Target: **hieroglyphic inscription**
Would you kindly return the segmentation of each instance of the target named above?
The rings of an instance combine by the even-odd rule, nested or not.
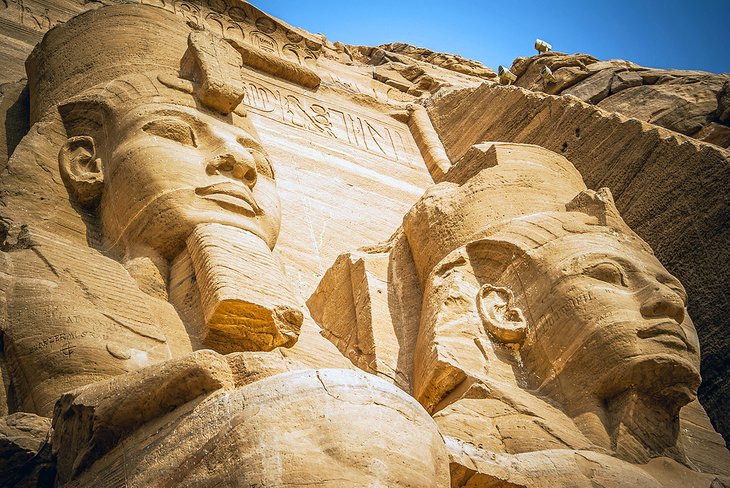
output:
[[[62,9],[57,9],[60,11],[53,11],[44,4],[25,0],[0,0],[0,17],[10,20],[39,31],[44,32],[57,24],[66,20],[76,13]]]
[[[306,65],[313,67],[316,65],[317,57],[310,49],[302,48],[298,45],[294,44],[285,44],[282,49],[283,55],[293,61],[301,65]]]
[[[269,36],[260,32],[253,32],[251,35],[251,39],[254,46],[263,51],[272,54],[278,54],[279,50],[277,44],[275,40]]]
[[[205,27],[223,38],[246,42],[265,52],[287,59],[302,65],[314,66],[322,46],[310,39],[306,39],[290,28],[276,22],[248,4],[234,0],[132,0],[144,4],[163,8],[180,16],[187,22]],[[0,17],[40,32],[45,32],[55,25],[65,22],[75,15],[88,9],[96,3],[78,0],[68,8],[46,0],[0,0]]]
[[[326,106],[322,102],[302,94],[293,92],[281,87],[271,85],[267,86],[256,80],[244,80],[245,92],[243,103],[249,108],[260,114],[291,126],[329,137],[378,155],[397,161],[407,161],[409,155],[414,154],[413,146],[405,129],[351,110]]]
[[[84,330],[85,331],[59,333],[48,337],[32,345],[29,349],[28,353],[34,353],[40,350],[48,348],[58,342],[64,342],[60,350],[66,355],[70,355],[72,353],[74,346],[69,342],[88,337],[97,341],[104,341],[109,340],[109,334],[100,334],[92,331]]]
[[[300,64],[314,64],[321,48],[319,44],[303,37],[293,30],[276,22],[248,4],[231,0],[208,0],[203,2],[190,0],[138,0],[143,4],[149,4],[163,8],[183,17],[187,22],[205,27],[224,38],[247,42],[263,52],[289,59]]]

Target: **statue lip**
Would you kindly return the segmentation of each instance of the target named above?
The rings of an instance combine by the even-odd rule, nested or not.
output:
[[[694,352],[694,347],[690,345],[690,343],[684,331],[678,323],[674,322],[662,322],[640,330],[637,333],[638,337],[643,339],[664,336],[668,336],[680,339],[688,351]]]
[[[203,187],[195,188],[195,194],[217,202],[226,207],[235,207],[236,210],[242,210],[246,213],[252,213],[260,216],[263,212],[256,202],[251,191],[248,187],[242,185],[229,182],[222,182]]]

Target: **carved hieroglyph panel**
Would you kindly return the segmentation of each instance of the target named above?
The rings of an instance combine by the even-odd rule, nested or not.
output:
[[[205,1],[169,0],[140,0],[140,3],[161,7],[185,18],[188,22],[205,28],[224,38],[243,41],[264,52],[290,60],[302,65],[315,65],[322,46],[315,36],[290,26],[277,19],[269,16],[248,3],[235,0],[209,0]]]
[[[246,91],[243,102],[273,159],[283,211],[282,227],[277,248],[293,281],[293,288],[303,297],[309,296],[323,273],[343,250],[359,247],[388,238],[400,225],[403,215],[429,185],[433,183],[407,125],[376,108],[363,106],[329,92],[307,90],[281,80],[275,80],[245,69],[243,79]]]
[[[408,165],[418,164],[418,150],[413,140],[409,135],[407,126],[379,112],[374,113],[364,108],[355,106],[349,107],[343,105],[341,101],[333,100],[329,103],[324,103],[319,96],[308,94],[278,85],[274,82],[264,80],[251,76],[250,80],[245,81],[244,105],[258,114],[281,123],[317,134],[391,160]]]

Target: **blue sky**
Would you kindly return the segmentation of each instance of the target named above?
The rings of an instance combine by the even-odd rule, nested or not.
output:
[[[532,56],[535,37],[552,43],[554,50],[570,53],[585,52],[602,59],[623,58],[648,67],[706,70],[713,72],[730,72],[730,0],[660,1],[634,0],[534,1],[401,0],[308,0],[251,0],[257,7],[291,24],[315,33],[320,31],[331,40],[352,44],[375,45],[399,41],[439,51],[454,53],[477,60],[494,69],[500,64],[509,65],[516,56]]]

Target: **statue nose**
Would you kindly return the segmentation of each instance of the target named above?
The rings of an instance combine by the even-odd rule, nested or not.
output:
[[[212,175],[220,174],[242,182],[252,190],[255,185],[257,180],[256,161],[249,151],[227,148],[205,164],[207,174]]]
[[[649,318],[653,318],[668,317],[680,324],[684,321],[685,315],[685,309],[683,300],[679,295],[664,285],[656,285],[650,296],[645,300],[640,309],[642,316]]]

